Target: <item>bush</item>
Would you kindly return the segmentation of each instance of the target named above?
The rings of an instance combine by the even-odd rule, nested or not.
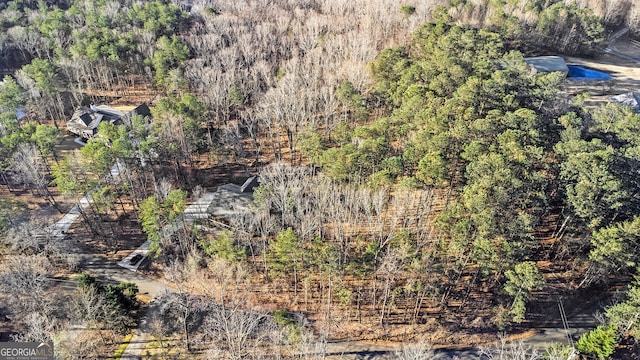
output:
[[[78,286],[81,288],[86,288],[95,284],[96,284],[96,279],[88,273],[84,272],[85,273],[82,273],[78,279]]]
[[[608,324],[610,325],[602,325],[581,336],[575,346],[577,350],[584,354],[596,357],[599,359],[604,359],[610,356],[614,352],[618,342],[618,337],[616,325]]]
[[[246,256],[244,249],[238,248],[236,247],[235,242],[230,231],[222,231],[213,239],[206,241],[207,240],[202,240],[198,243],[206,255],[210,257],[215,257],[224,259],[232,263],[238,262],[244,259]]]
[[[296,321],[294,314],[287,310],[283,309],[273,312],[274,322],[279,325],[288,342],[291,344],[297,344],[301,341],[302,329],[298,321]]]
[[[413,15],[416,11],[416,7],[411,5],[404,5],[400,7],[400,12],[402,12],[406,17]]]
[[[276,310],[273,314],[274,319],[275,323],[282,327],[295,324],[296,323],[294,317],[292,313],[285,309],[280,309],[282,310]]]

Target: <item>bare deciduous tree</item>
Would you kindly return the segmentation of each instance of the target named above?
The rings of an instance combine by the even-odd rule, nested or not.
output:
[[[101,328],[106,315],[109,311],[107,301],[104,295],[100,293],[96,287],[92,286],[88,286],[84,287],[78,288],[72,302],[75,315],[82,321],[87,323],[89,328]]]
[[[37,255],[26,256],[22,255],[13,257],[3,262],[4,268],[0,274],[0,285],[6,294],[11,294],[10,301],[14,313],[25,314],[36,311],[44,311],[49,304],[48,298],[45,295],[45,290],[47,286],[50,273],[50,264],[44,256]]]
[[[259,350],[255,347],[260,345],[265,336],[261,329],[267,314],[256,312],[242,310],[237,306],[230,307],[218,306],[213,306],[205,320],[203,325],[205,333],[213,338],[221,339],[221,344],[228,354],[233,359],[242,359],[253,353],[259,353]]]
[[[276,211],[281,213],[280,219],[282,228],[289,226],[295,226],[299,215],[296,210],[303,197],[303,192],[307,187],[309,181],[310,169],[303,167],[295,167],[287,165],[281,162],[276,162],[262,169],[260,173],[261,183],[268,187],[270,204]]]
[[[432,349],[432,345],[423,339],[415,343],[407,344],[403,344],[402,349],[395,353],[396,358],[400,360],[429,360],[435,358],[435,354]]]
[[[19,144],[10,161],[12,169],[18,174],[20,181],[26,184],[31,184],[37,192],[42,197],[59,211],[62,212],[48,188],[49,184],[49,170],[46,163],[43,159],[36,145],[32,143],[23,143]]]
[[[40,312],[33,312],[28,314],[23,318],[24,328],[23,332],[13,337],[13,341],[24,342],[45,342],[52,339],[56,332],[56,326],[59,320],[50,314],[44,314]]]
[[[315,336],[310,329],[305,328],[301,330],[300,338],[297,347],[298,354],[294,358],[309,360],[317,360],[324,359],[328,356],[327,345],[327,338],[326,334],[322,334],[319,336]]]
[[[535,349],[521,341],[512,343],[508,342],[504,336],[501,336],[500,342],[493,347],[481,349],[481,357],[490,360],[537,360],[543,358],[541,354]]]

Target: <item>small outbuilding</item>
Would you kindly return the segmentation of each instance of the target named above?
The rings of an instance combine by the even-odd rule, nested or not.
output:
[[[538,57],[530,57],[523,59],[532,69],[536,73],[562,72],[565,76],[569,73],[569,69],[565,61],[562,57],[558,56],[542,56]]]
[[[242,194],[251,194],[255,188],[259,186],[258,176],[253,176],[244,181],[243,185],[239,185],[231,183],[220,186],[221,189],[227,190],[235,193]]]
[[[143,117],[144,118],[149,118],[152,116],[151,111],[145,102],[127,113],[122,117],[122,120],[124,124],[130,126],[133,117],[138,115]]]
[[[624,106],[627,106],[633,109],[633,112],[640,113],[640,95],[634,92],[628,92],[628,93],[617,95],[610,98],[610,102],[614,103],[618,103]]]

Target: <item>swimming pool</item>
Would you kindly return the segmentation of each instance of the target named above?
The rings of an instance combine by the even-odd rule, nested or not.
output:
[[[609,74],[577,65],[567,65],[569,69],[568,78],[579,80],[607,80],[613,78]]]

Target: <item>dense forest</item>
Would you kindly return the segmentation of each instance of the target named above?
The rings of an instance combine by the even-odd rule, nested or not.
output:
[[[401,2],[378,0],[171,1],[89,0],[45,1],[14,0],[0,3],[0,170],[0,330],[21,341],[53,341],[61,358],[82,359],[110,356],[145,314],[160,358],[321,358],[328,339],[370,340],[480,346],[503,332],[518,333],[552,320],[560,297],[580,310],[610,298],[600,325],[571,346],[554,346],[554,359],[571,359],[575,352],[593,358],[622,357],[634,350],[640,327],[639,241],[640,115],[619,104],[587,105],[588,94],[573,95],[566,91],[564,73],[533,73],[524,57],[542,55],[593,57],[602,54],[609,36],[626,27],[630,38],[640,37],[640,6],[632,1],[476,0]],[[176,291],[153,300],[164,305],[153,315],[134,281],[115,284],[87,273],[75,248],[96,243],[106,255],[133,248],[148,240],[153,261],[143,272],[171,283]],[[152,115],[127,118],[121,126],[102,121],[96,135],[76,150],[60,150],[69,117],[81,105],[108,103],[132,106],[148,102]],[[228,181],[239,183],[251,175],[260,175],[250,206],[229,219],[213,218],[186,225],[185,207]],[[49,225],[89,194],[91,199],[70,235],[52,235]],[[74,283],[71,291],[58,291],[57,281]],[[184,226],[168,235],[165,229],[182,220]],[[80,323],[87,331],[81,336],[73,335]],[[53,210],[43,218],[35,207]],[[408,348],[397,357],[412,359]]]

